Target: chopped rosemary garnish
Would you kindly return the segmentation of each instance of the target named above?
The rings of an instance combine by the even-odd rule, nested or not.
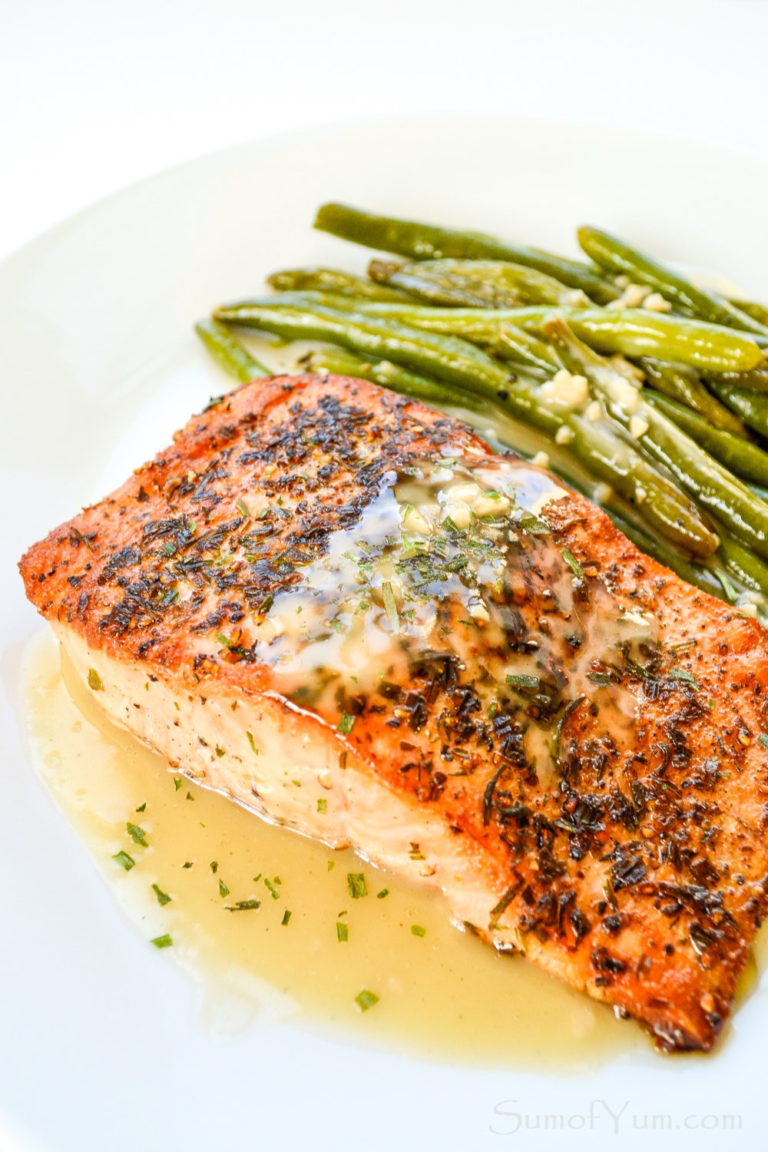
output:
[[[287,926],[290,921],[292,914],[291,910],[285,909],[283,915],[281,922],[281,926]]]
[[[215,861],[211,861],[209,866],[212,873],[216,874],[218,867],[218,861],[214,860]]]
[[[338,729],[343,735],[348,736],[351,732],[354,726],[356,718],[355,716],[342,711],[341,716],[337,725]]]
[[[174,787],[175,791],[180,790],[183,782],[181,778],[173,778]]]
[[[389,894],[389,889],[384,888],[377,893],[377,898],[380,899],[386,898]]]
[[[381,586],[382,596],[384,607],[391,625],[393,633],[397,634],[400,630],[400,623],[398,611],[392,586],[391,581],[383,581]]]
[[[734,603],[738,597],[738,592],[724,571],[716,569],[715,574],[721,585],[729,603]]]
[[[270,893],[273,899],[278,900],[280,895],[272,882],[266,877],[264,877],[264,883],[266,887]]]
[[[261,905],[261,901],[254,898],[251,898],[239,901],[235,904],[230,906],[225,906],[225,909],[229,911],[234,912],[259,909]]]
[[[223,898],[230,894],[230,890],[229,888],[222,878],[219,878],[218,885],[219,894]]]
[[[245,503],[242,499],[237,499],[236,506],[241,513],[244,517],[249,518],[251,515],[250,511]]]
[[[126,829],[132,840],[136,843],[144,847],[148,847],[148,843],[146,839],[146,832],[139,826],[130,822],[126,822]]]
[[[347,873],[347,884],[350,895],[355,899],[367,896],[367,887],[364,873]]]
[[[143,801],[143,803],[136,807],[135,810],[136,813],[141,813],[145,811],[147,807],[147,803]]]
[[[762,734],[758,734],[758,741],[763,747],[768,749],[768,735]]]
[[[336,926],[337,942],[347,942],[349,938],[349,932],[348,925],[341,921],[337,921]]]
[[[354,997],[356,1002],[361,1011],[366,1011],[373,1007],[379,1000],[378,995],[368,989],[363,989]]]
[[[249,744],[254,755],[258,755],[259,751],[255,743],[254,737],[251,731],[247,729],[246,734]]]
[[[578,580],[582,580],[584,577],[584,571],[580,563],[578,562],[569,549],[565,548],[562,552],[563,558],[571,569]]]
[[[551,530],[549,525],[543,520],[530,513],[523,513],[518,522],[520,528],[524,531],[535,536],[541,536],[550,534]]]
[[[506,681],[510,687],[530,689],[531,690],[538,690],[541,683],[539,676],[524,674],[507,674]]]
[[[699,686],[693,675],[688,670],[676,668],[670,672],[671,677],[678,680],[691,684],[695,690],[699,690]]]
[[[171,902],[172,897],[165,892],[154,882],[151,886],[156,896],[158,903],[163,906]]]
[[[136,862],[129,854],[122,850],[112,856],[112,859],[118,863],[124,870],[129,871],[134,867]]]

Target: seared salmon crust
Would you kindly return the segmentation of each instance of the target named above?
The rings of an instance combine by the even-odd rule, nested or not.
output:
[[[105,709],[195,780],[228,793],[261,813],[337,845],[350,842],[369,859],[443,889],[454,918],[502,950],[523,952],[544,968],[649,1026],[662,1049],[710,1049],[729,1014],[737,980],[765,912],[768,887],[768,635],[759,623],[688,585],[635,548],[596,506],[516,457],[497,455],[460,422],[361,380],[308,375],[251,382],[212,404],[113,494],[77,515],[27,552],[20,565],[29,598],[57,631]]]

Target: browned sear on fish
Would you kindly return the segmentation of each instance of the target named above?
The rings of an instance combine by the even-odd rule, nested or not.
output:
[[[211,406],[112,495],[78,515],[29,550],[20,564],[29,597],[56,629],[106,710],[193,778],[331,844],[351,843],[376,862],[444,890],[452,916],[502,950],[521,952],[562,979],[644,1022],[664,1049],[711,1048],[731,1010],[735,985],[766,909],[768,874],[768,635],[756,621],[691,587],[634,548],[599,509],[528,463],[492,452],[461,423],[360,380],[298,376],[249,383]]]

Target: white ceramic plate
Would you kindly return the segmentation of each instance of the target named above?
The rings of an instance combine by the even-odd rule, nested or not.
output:
[[[0,270],[0,354],[4,384],[2,434],[2,667],[0,805],[0,1120],[14,1147],[71,1150],[290,1148],[436,1149],[545,1148],[620,1147],[760,1147],[765,1096],[761,1040],[768,1023],[768,997],[761,986],[738,1014],[723,1049],[707,1059],[670,1059],[643,1052],[580,1076],[437,1066],[325,1039],[292,1026],[266,1023],[238,1036],[213,1035],[195,1020],[192,982],[166,956],[146,947],[94,870],[89,855],[34,776],[20,726],[19,660],[24,643],[42,625],[24,599],[14,563],[26,545],[120,480],[134,464],[150,456],[211,393],[212,370],[191,332],[191,322],[217,300],[250,293],[274,267],[323,261],[363,267],[364,254],[311,230],[312,210],[324,199],[343,199],[389,212],[475,227],[564,251],[573,249],[573,225],[590,220],[630,236],[666,257],[724,271],[750,293],[768,297],[764,246],[768,167],[749,159],[674,142],[569,126],[496,120],[419,119],[326,129],[247,145],[162,174],[84,211],[7,260]]]

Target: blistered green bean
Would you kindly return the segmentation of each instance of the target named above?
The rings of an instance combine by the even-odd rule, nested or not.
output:
[[[701,447],[732,472],[746,481],[760,485],[768,485],[768,454],[755,444],[713,426],[707,419],[669,398],[648,392],[645,396],[648,402],[661,411]]]
[[[688,408],[698,413],[714,426],[744,439],[749,439],[750,435],[742,421],[707,389],[693,369],[679,364],[670,364],[642,357],[638,362],[650,386],[664,395],[683,404]]]
[[[684,277],[608,233],[585,225],[577,230],[578,241],[584,252],[600,267],[610,272],[624,274],[632,281],[647,285],[684,313],[711,323],[756,333],[768,338],[768,328],[730,303],[725,297],[697,286]]]
[[[229,374],[242,382],[247,382],[253,379],[272,375],[271,371],[262,364],[236,339],[225,325],[215,320],[208,319],[196,322],[195,331],[208,350]]]
[[[506,308],[535,304],[576,306],[588,306],[590,301],[582,291],[571,288],[550,276],[527,266],[501,261],[444,259],[432,261],[419,261],[403,264],[374,260],[369,265],[369,276],[379,283],[397,287],[425,303],[452,306],[490,308]]]
[[[565,259],[537,248],[511,246],[494,237],[480,232],[455,230],[432,225],[369,213],[340,203],[326,203],[319,208],[315,221],[315,227],[344,239],[381,251],[390,252],[416,260],[445,258],[507,260],[536,269],[573,288],[582,289],[592,300],[602,304],[620,295],[612,284],[584,262]]]

